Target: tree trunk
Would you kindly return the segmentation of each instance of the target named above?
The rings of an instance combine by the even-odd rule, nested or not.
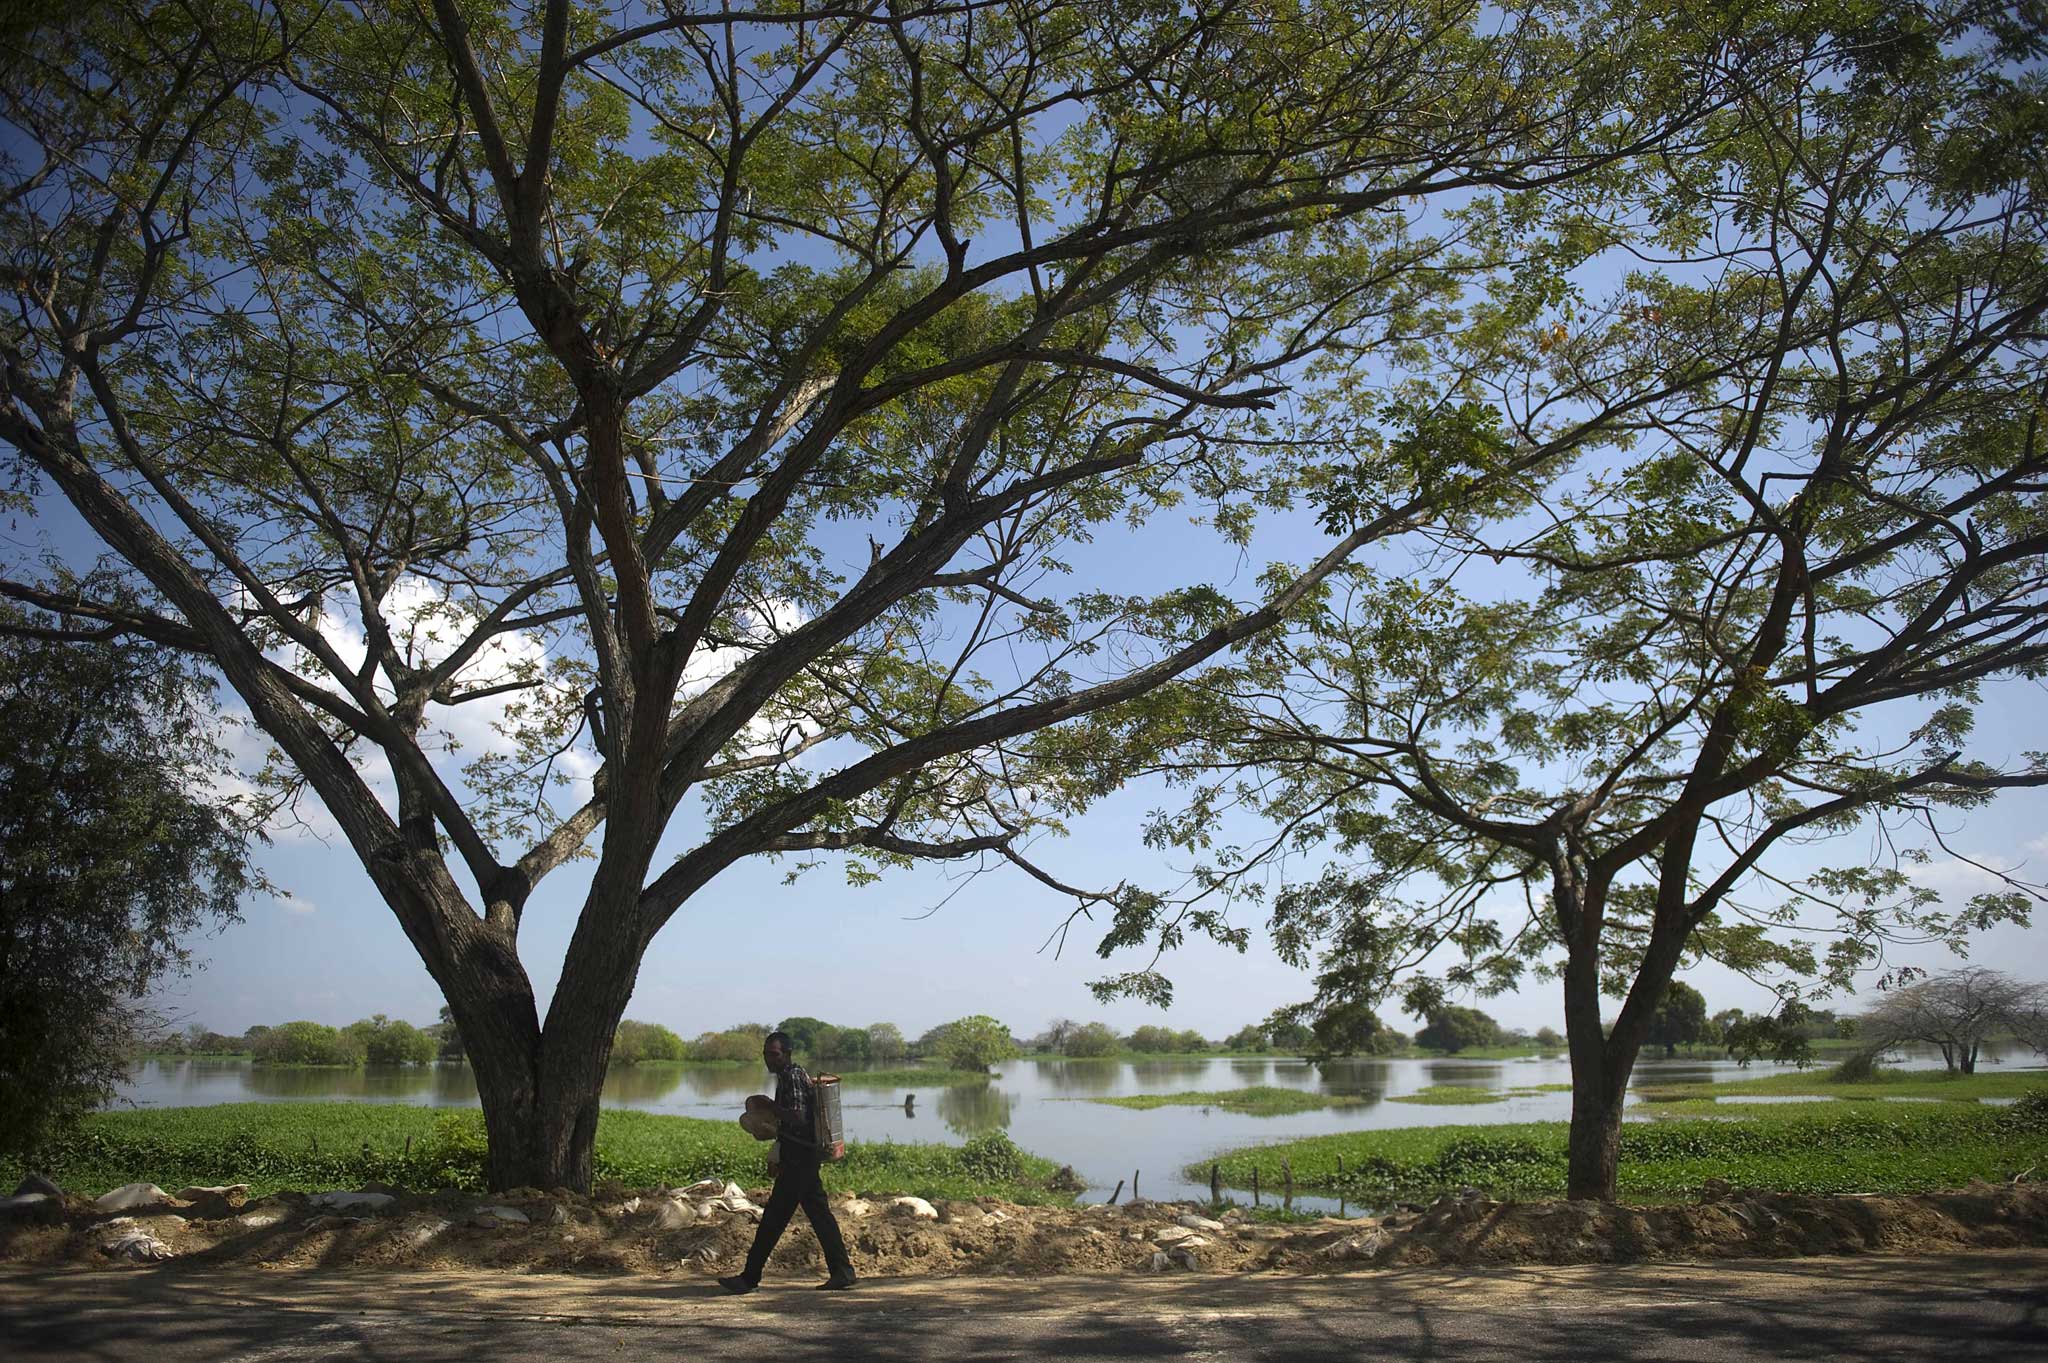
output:
[[[514,954],[491,943],[472,940],[462,958],[439,979],[468,1053],[480,1099],[488,1142],[484,1177],[492,1192],[523,1188],[590,1190],[600,1092],[617,1018],[598,1018],[595,1010],[577,1010],[579,1026],[558,1029],[578,1034],[544,1040],[531,987]]]
[[[1622,1102],[1607,1100],[1602,1082],[1584,1087],[1575,1079],[1568,1147],[1568,1198],[1610,1201],[1615,1195],[1618,1171]]]
[[[604,1072],[602,1063],[575,1066],[566,1073],[541,1064],[542,1047],[518,1045],[515,1040],[493,1035],[487,1042],[469,1042],[469,1055],[482,1106],[488,1141],[485,1176],[491,1192],[517,1188],[566,1189],[587,1193],[592,1183],[595,1134]]]

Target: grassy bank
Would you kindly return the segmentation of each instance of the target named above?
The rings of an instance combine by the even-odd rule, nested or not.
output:
[[[1170,1106],[1212,1107],[1231,1112],[1262,1116],[1275,1116],[1356,1104],[1363,1100],[1357,1097],[1328,1095],[1310,1091],[1264,1086],[1254,1086],[1235,1090],[1088,1098],[1083,1101],[1138,1110],[1149,1110]]]
[[[149,1181],[174,1191],[184,1185],[246,1182],[256,1192],[350,1188],[371,1180],[413,1188],[483,1188],[484,1134],[480,1112],[404,1105],[324,1102],[226,1105],[103,1113],[88,1118],[75,1133],[47,1149],[33,1166],[67,1188],[96,1192],[133,1181]],[[1045,1187],[1056,1166],[1020,1150],[998,1132],[957,1147],[937,1144],[851,1144],[845,1161],[829,1167],[827,1185],[836,1190],[957,1198],[992,1195],[1020,1202],[1064,1202],[1072,1200]],[[750,1138],[735,1123],[621,1110],[600,1114],[595,1157],[596,1177],[632,1187],[677,1186],[705,1178],[728,1178],[750,1187],[766,1185],[766,1145]],[[26,1167],[6,1164],[0,1174],[10,1188]]]
[[[2032,1089],[2048,1087],[2048,1072],[2040,1069],[1983,1071],[1970,1075],[1942,1071],[1879,1069],[1868,1077],[1849,1081],[1838,1079],[1830,1069],[1780,1073],[1749,1079],[1709,1084],[1646,1086],[1633,1092],[1643,1100],[1656,1103],[1712,1101],[1720,1098],[1804,1096],[1864,1100],[1905,1098],[1974,1103],[1986,1099],[2017,1099]]]
[[[1974,1177],[1997,1181],[2029,1168],[2048,1169],[2048,1097],[2010,1108],[1957,1104],[1849,1105],[1824,1103],[1727,1108],[1721,1115],[1625,1124],[1619,1185],[1622,1196],[1667,1196],[1695,1191],[1711,1178],[1787,1192],[1909,1192],[1961,1186]],[[1565,1190],[1567,1123],[1549,1122],[1482,1126],[1453,1126],[1350,1133],[1230,1151],[1216,1157],[1226,1184],[1248,1189],[1256,1167],[1266,1188],[1276,1187],[1282,1159],[1291,1164],[1297,1190],[1375,1200],[1471,1186],[1504,1196],[1558,1196]],[[1207,1180],[1208,1160],[1187,1168],[1189,1178]]]

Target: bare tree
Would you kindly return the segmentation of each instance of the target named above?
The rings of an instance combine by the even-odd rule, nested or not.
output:
[[[1938,1047],[1950,1072],[1974,1073],[1982,1043],[1989,1037],[2009,1032],[2038,1051],[2044,1039],[2040,1026],[2048,1004],[2048,986],[2024,982],[1989,968],[1975,967],[1938,974],[1892,991],[1858,1020],[1858,1037],[1874,1051],[1912,1042]]]

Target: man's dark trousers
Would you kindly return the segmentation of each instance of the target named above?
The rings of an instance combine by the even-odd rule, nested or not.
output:
[[[799,1204],[803,1208],[823,1251],[831,1277],[852,1279],[853,1272],[841,1232],[828,1204],[821,1180],[821,1161],[817,1152],[793,1148],[786,1143],[781,1156],[780,1168],[767,1203],[742,1275],[749,1282],[758,1283],[768,1258]]]

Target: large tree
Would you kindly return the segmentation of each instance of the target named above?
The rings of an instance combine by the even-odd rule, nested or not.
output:
[[[1948,1070],[1974,1074],[1983,1042],[1994,1036],[2007,1033],[2036,1048],[2042,1037],[2039,1020],[2048,1006],[2048,986],[2019,980],[1989,968],[1973,967],[1940,973],[1893,990],[1859,1017],[1858,1037],[1872,1053],[1897,1045],[1917,1043],[1938,1047]]]
[[[1653,1014],[1645,1035],[1646,1044],[1664,1047],[1667,1058],[1676,1054],[1677,1045],[1700,1042],[1708,1036],[1710,1025],[1704,996],[1690,985],[1674,979],[1668,985]]]
[[[1708,956],[1792,990],[1846,988],[1897,939],[1961,944],[1970,930],[2025,917],[2041,888],[2014,880],[1965,904],[1945,904],[1909,874],[1954,818],[2006,789],[2048,784],[2048,760],[1972,730],[1985,688],[2048,668],[2047,211],[2039,13],[1960,3],[1806,11],[1805,60],[1747,80],[1712,149],[1645,181],[1638,233],[1588,264],[1577,289],[1534,310],[1496,309],[1456,338],[1470,378],[1429,410],[1443,437],[1513,448],[1592,408],[1614,414],[1627,435],[1525,481],[1526,496],[1448,519],[1417,562],[1349,566],[1283,630],[1253,645],[1246,665],[1150,697],[1144,716],[1173,773],[1201,772],[1191,803],[1156,835],[1204,847],[1238,800],[1273,820],[1279,836],[1218,853],[1188,894],[1130,906],[1113,940],[1181,932],[1192,902],[1251,886],[1286,854],[1325,848],[1323,869],[1285,878],[1272,904],[1276,941],[1290,960],[1320,964],[1314,1010],[1355,1010],[1403,987],[1410,1012],[1434,1012],[1449,991],[1507,989],[1531,968],[1562,983],[1574,1085],[1569,1182],[1573,1196],[1612,1196],[1624,1087],[1675,969]],[[1814,869],[1811,845],[1862,825],[1901,855]],[[1376,504],[1340,465],[1325,497],[1333,529]],[[1158,988],[1141,970],[1103,988]],[[1603,995],[1622,1001],[1608,1028]]]
[[[1014,748],[1017,738],[1145,692],[1277,620],[1353,550],[1469,492],[1466,480],[1426,478],[1246,607],[1199,583],[1151,600],[1055,589],[1071,544],[1192,497],[1234,544],[1324,415],[1309,395],[1377,355],[1404,364],[1471,280],[1526,265],[1554,225],[1526,196],[1583,182],[1594,195],[1719,98],[1723,67],[1749,48],[1652,6],[1498,9],[1452,0],[1383,5],[1141,0],[594,5],[443,0],[408,8],[199,1],[15,7],[0,62],[6,309],[0,436],[161,598],[157,609],[78,599],[109,625],[209,657],[277,748],[280,781],[322,802],[451,1004],[485,1107],[491,1185],[586,1185],[606,1055],[648,941],[726,867],[755,854],[844,853],[855,875],[921,858],[1022,857],[1018,840],[1078,807],[1073,781]],[[547,876],[585,854],[595,865],[544,1021],[518,950],[520,919]],[[459,763],[446,731],[481,706],[512,743]],[[3,590],[33,602],[56,589],[20,564]],[[1174,627],[1164,647],[1117,647],[1138,625]]]
[[[108,1101],[144,1037],[145,999],[154,986],[188,968],[190,934],[234,921],[249,881],[247,813],[214,788],[224,763],[209,677],[184,655],[145,643],[111,639],[99,624],[0,606],[0,959],[0,1153],[28,1157],[54,1127]]]

